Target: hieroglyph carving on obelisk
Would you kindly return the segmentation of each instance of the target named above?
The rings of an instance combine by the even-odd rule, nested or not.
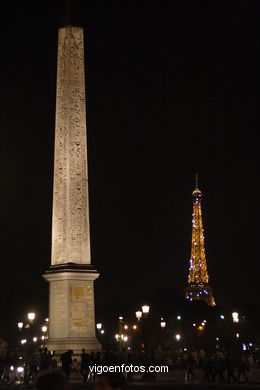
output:
[[[59,29],[58,50],[56,111],[55,140],[54,180],[53,199],[52,246],[52,266],[70,262],[80,264],[90,264],[90,244],[88,206],[88,182],[87,161],[86,128],[85,84],[84,65],[84,51],[83,28],[69,26]]]
[[[87,163],[86,120],[84,58],[83,28],[66,23],[59,31],[58,48],[56,114],[54,172],[52,233],[52,256],[50,269],[44,274],[44,278],[49,282],[50,293],[49,304],[49,335],[47,347],[59,354],[70,349],[77,353],[83,348],[87,351],[98,351],[101,347],[95,335],[95,316],[94,281],[100,274],[91,266],[88,192]]]

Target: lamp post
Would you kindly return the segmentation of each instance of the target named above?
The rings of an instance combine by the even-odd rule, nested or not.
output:
[[[145,305],[142,306],[142,310],[144,317],[147,317],[149,313],[150,309],[150,306],[145,304]]]
[[[144,350],[145,358],[147,361],[149,347],[148,342],[148,324],[147,319],[148,321],[148,315],[150,311],[150,306],[146,304],[145,303],[142,307],[142,311],[143,315],[142,314],[143,322],[143,330],[144,346]]]
[[[35,321],[36,314],[33,312],[29,312],[27,315],[27,316],[29,323],[33,323],[34,319]]]
[[[136,311],[135,315],[136,315],[137,320],[140,321],[142,317],[143,314],[142,311]]]

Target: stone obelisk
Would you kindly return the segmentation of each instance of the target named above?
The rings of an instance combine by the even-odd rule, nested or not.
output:
[[[55,143],[53,198],[52,241],[52,255],[50,268],[43,276],[49,283],[49,336],[47,345],[49,349],[61,353],[69,349],[77,353],[84,347],[87,351],[96,351],[101,349],[95,335],[94,281],[99,275],[91,264],[88,191],[87,147],[86,124],[85,83],[84,54],[84,34],[83,29],[78,22],[70,18],[74,14],[67,10],[67,16],[59,29],[58,40],[57,81],[56,104]]]

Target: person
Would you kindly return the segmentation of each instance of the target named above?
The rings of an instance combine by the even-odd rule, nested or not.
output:
[[[71,350],[66,351],[68,352],[63,353],[60,357],[60,359],[62,363],[62,369],[65,374],[67,379],[69,379],[70,374],[72,366],[72,359],[73,351]]]
[[[232,379],[235,384],[237,381],[237,379],[235,375],[235,368],[236,366],[234,357],[233,357],[231,352],[228,352],[227,356],[226,357],[227,378],[227,383],[230,383],[231,379]]]
[[[212,382],[214,375],[214,364],[212,356],[208,356],[205,361],[204,366],[203,368],[204,374],[202,382]]]
[[[38,390],[69,390],[67,379],[65,377],[61,372],[49,371],[50,372],[41,373],[38,377],[35,384],[35,389]]]
[[[215,373],[213,379],[213,381],[218,380],[218,384],[225,383],[225,379],[224,374],[226,368],[225,367],[225,363],[223,358],[221,354],[217,353],[214,358],[213,360],[215,368]]]
[[[197,378],[194,373],[194,369],[196,366],[196,362],[194,354],[191,352],[190,351],[186,362],[187,367],[186,365],[185,381],[188,382],[190,381],[191,377],[192,377],[196,384],[197,382]]]
[[[83,381],[83,383],[86,383],[88,379],[89,371],[90,359],[91,359],[90,355],[85,352],[85,349],[82,349],[81,359],[80,366],[80,371]]]
[[[246,355],[240,357],[238,364],[238,375],[237,382],[240,383],[240,379],[242,375],[245,379],[247,383],[250,383],[249,380],[247,373],[248,372],[250,371],[250,368],[248,360]]]
[[[49,370],[50,362],[50,355],[47,348],[44,348],[44,351],[40,350],[39,370],[41,371],[45,370],[43,371]]]
[[[104,374],[99,374],[95,376],[94,386],[94,390],[125,390],[126,388],[126,380],[123,374],[115,373],[102,373]]]

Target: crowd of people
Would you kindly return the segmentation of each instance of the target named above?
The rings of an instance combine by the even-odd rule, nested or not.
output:
[[[217,351],[211,354],[206,354],[204,350],[194,351],[184,351],[171,356],[163,355],[157,356],[153,354],[148,355],[129,353],[125,350],[118,352],[95,352],[87,353],[83,348],[81,354],[74,355],[72,350],[68,350],[60,355],[55,356],[55,352],[50,352],[45,348],[21,358],[20,354],[16,353],[10,356],[7,361],[0,363],[0,375],[1,381],[11,383],[15,380],[15,368],[12,373],[9,367],[23,366],[22,380],[24,384],[35,383],[40,373],[63,371],[64,378],[68,381],[72,372],[77,372],[80,376],[83,383],[94,382],[97,376],[89,368],[95,366],[115,366],[123,363],[139,365],[146,364],[154,365],[159,364],[164,364],[168,366],[170,370],[182,369],[185,382],[206,383],[238,383],[241,381],[250,383],[250,372],[256,363],[255,357],[251,354],[247,352],[242,354],[234,354],[230,351]],[[130,374],[127,379],[131,379]]]
[[[178,360],[170,358],[166,359],[168,366],[172,369],[180,368],[185,369],[185,374],[184,378],[185,382],[189,382],[218,383],[238,383],[241,381],[250,383],[250,373],[252,369],[256,364],[256,360],[254,356],[248,352],[235,354],[231,351],[218,351],[207,355],[203,349],[198,351],[185,351],[180,355],[178,356]]]

